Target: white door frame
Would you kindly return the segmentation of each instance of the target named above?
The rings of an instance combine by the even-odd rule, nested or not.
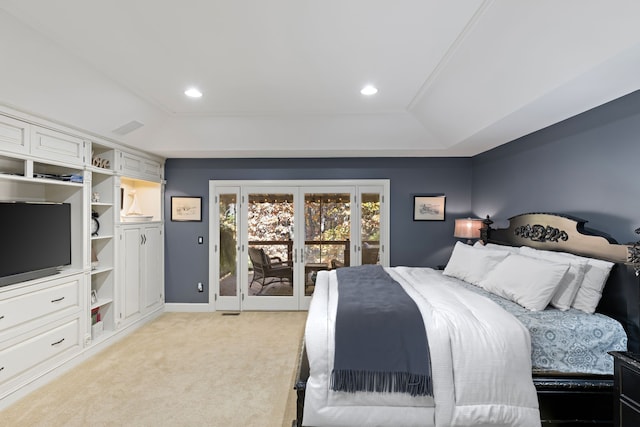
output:
[[[241,220],[240,216],[241,186],[233,186],[219,185],[214,188],[210,186],[209,233],[210,238],[209,247],[209,292],[209,308],[213,310],[234,311],[241,311],[241,301],[239,297],[241,292],[240,277],[241,268],[240,257],[240,242],[237,240],[235,249],[236,269],[236,284],[235,295],[231,296],[222,296],[220,290],[220,265],[219,260],[221,247],[220,246],[220,223],[219,196],[222,194],[234,194],[236,198],[236,232],[239,232]]]
[[[219,266],[217,261],[219,245],[219,217],[217,195],[220,188],[239,188],[241,196],[246,195],[246,188],[280,191],[286,187],[287,191],[294,187],[298,188],[298,194],[302,196],[311,191],[322,192],[326,189],[342,191],[353,190],[357,202],[352,204],[351,220],[352,252],[356,256],[351,265],[360,264],[360,227],[360,193],[380,189],[381,193],[381,236],[380,265],[389,266],[389,257],[388,250],[390,239],[390,208],[390,179],[364,179],[346,180],[209,180],[209,260],[210,264],[209,273],[209,311],[238,309],[261,310],[274,310],[268,301],[278,297],[258,297],[263,299],[247,305],[242,300],[242,295],[247,289],[245,270],[247,262],[247,230],[243,225],[246,220],[244,203],[240,202],[239,212],[241,212],[239,222],[241,238],[239,242],[238,267],[239,292],[237,297],[219,297]],[[311,297],[304,297],[304,286],[295,286],[304,274],[304,265],[303,258],[298,256],[295,260],[298,272],[294,278],[294,292],[295,308],[284,308],[290,304],[285,302],[282,309],[304,310],[308,308]],[[297,219],[295,223],[294,246],[298,254],[304,251],[304,238],[298,242],[298,236],[303,236],[303,220]],[[301,207],[305,200],[296,200],[295,213],[303,212]],[[232,304],[224,298],[237,298],[237,304]]]

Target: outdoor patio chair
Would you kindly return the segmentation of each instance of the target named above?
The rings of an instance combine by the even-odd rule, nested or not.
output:
[[[264,250],[251,247],[248,248],[250,259],[253,265],[253,277],[249,287],[254,281],[260,283],[262,287],[273,282],[284,282],[285,280],[292,284],[293,280],[293,268],[288,262],[284,262],[278,257],[271,257],[267,256]]]

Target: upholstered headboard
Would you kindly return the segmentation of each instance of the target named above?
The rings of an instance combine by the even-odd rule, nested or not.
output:
[[[486,219],[481,238],[486,242],[512,246],[527,246],[544,250],[567,252],[588,257],[611,261],[615,263],[603,292],[597,311],[618,320],[626,330],[628,337],[628,347],[630,351],[640,352],[640,281],[635,273],[639,260],[638,245],[619,244],[605,234],[585,228],[585,220],[567,216],[545,213],[529,213],[515,216],[509,219],[509,227],[502,229],[491,228],[492,220]]]

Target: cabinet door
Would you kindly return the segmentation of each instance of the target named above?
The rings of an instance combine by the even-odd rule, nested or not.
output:
[[[142,246],[144,261],[143,291],[144,305],[144,309],[148,310],[161,303],[163,299],[164,284],[163,277],[163,254],[162,247],[163,243],[162,238],[162,230],[160,225],[145,226],[143,233]]]
[[[31,154],[49,160],[56,160],[77,165],[83,165],[85,156],[85,143],[83,139],[49,129],[36,126],[32,126],[31,139]]]
[[[29,150],[29,136],[30,124],[4,116],[0,116],[0,149],[15,153],[27,154]]]
[[[161,167],[160,163],[153,160],[125,152],[120,152],[119,159],[119,165],[118,169],[123,175],[156,181],[160,180],[162,178]]]
[[[120,251],[121,257],[120,261],[121,275],[121,286],[119,306],[120,320],[123,321],[140,312],[140,281],[141,261],[142,233],[140,227],[132,227],[130,228],[124,228],[121,235],[121,244]]]

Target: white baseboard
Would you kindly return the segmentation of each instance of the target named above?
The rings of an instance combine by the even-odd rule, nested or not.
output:
[[[165,303],[165,311],[168,312],[212,312],[216,309],[211,305],[203,303]]]

